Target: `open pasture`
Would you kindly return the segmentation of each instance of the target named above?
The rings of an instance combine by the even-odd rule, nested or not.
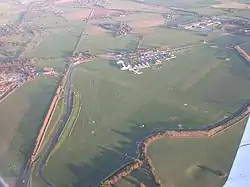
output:
[[[248,43],[246,44],[241,46],[244,51],[250,55],[250,43]]]
[[[81,112],[77,119],[74,132],[61,144],[59,149],[53,154],[44,169],[44,174],[47,179],[57,186],[87,186],[91,184],[95,184],[126,160],[130,160],[130,158],[124,156],[124,152],[131,156],[135,156],[135,150],[136,142],[155,128],[162,128],[177,129],[181,123],[184,128],[195,128],[215,122],[237,109],[243,103],[245,99],[249,99],[246,93],[249,93],[250,86],[248,81],[249,74],[242,59],[235,54],[231,56],[232,61],[228,62],[218,59],[217,49],[201,47],[203,48],[191,50],[192,55],[178,54],[176,59],[167,64],[167,62],[161,70],[147,69],[142,75],[138,76],[133,75],[127,72],[122,72],[111,65],[109,61],[97,61],[80,65],[75,69],[73,82],[75,91],[81,93],[83,104]],[[193,85],[189,85],[183,89],[183,85],[189,84],[193,81]],[[243,90],[239,94],[238,90]]]
[[[37,25],[42,26],[45,28],[54,27],[60,27],[60,25],[62,25],[67,24],[67,20],[63,17],[58,14],[57,16],[55,13],[49,12],[45,12],[47,13],[42,13],[37,17],[33,17],[31,18]]]
[[[163,15],[159,12],[155,13],[141,12],[135,12],[137,13],[133,13],[129,15],[118,17],[114,17],[113,20],[115,20],[125,22],[128,24],[133,22],[135,27],[138,26],[134,23],[140,23],[140,21],[146,20],[159,19],[164,19]]]
[[[201,139],[164,139],[155,141],[149,148],[149,156],[151,157],[156,170],[156,174],[165,186],[182,187],[220,187],[225,183],[226,178],[215,176],[209,169],[213,171],[220,171],[228,174],[234,159],[246,122],[246,120],[231,128],[222,134],[211,138]]]
[[[124,50],[135,50],[137,47],[137,43],[138,39],[136,36],[126,35],[128,36],[116,37],[112,36],[112,33],[105,33],[98,35],[98,37],[94,36],[96,35],[84,35],[82,40],[81,41],[77,50],[80,52],[82,51],[89,50],[95,53],[103,53],[116,52]]]
[[[33,143],[35,139],[47,110],[57,85],[56,79],[40,77],[35,80],[29,82],[17,90],[11,95],[0,105],[1,117],[0,122],[1,126],[0,139],[1,137],[0,150],[0,169],[1,175],[5,177],[9,177],[18,176],[20,171],[24,165],[33,147]]]
[[[155,29],[154,27],[154,32],[149,33],[143,36],[143,41],[142,39],[141,45],[147,47],[167,46],[173,47],[171,46],[178,46],[193,43],[199,42],[201,40],[205,40],[209,39],[209,36],[206,36],[202,35],[198,32],[191,32],[182,30],[178,30],[163,28],[156,27]]]
[[[81,26],[75,27],[73,28],[69,27],[57,29],[51,29],[46,35],[44,34],[40,37],[36,39],[36,42],[34,42],[32,50],[26,51],[26,56],[30,58],[68,58],[72,53],[79,38],[82,28],[83,30],[83,25]]]
[[[38,60],[37,64],[36,62],[36,67],[39,68],[50,67],[56,69],[54,70],[60,73],[63,73],[65,68],[65,66],[67,62],[65,58],[57,58],[59,59],[50,60],[48,59]]]

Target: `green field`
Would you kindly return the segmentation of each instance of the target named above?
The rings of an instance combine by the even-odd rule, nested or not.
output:
[[[248,94],[250,90],[249,75],[243,60],[237,54],[230,51],[225,51],[222,53],[216,48],[204,47],[194,48],[190,53],[182,54],[177,54],[177,58],[173,60],[171,64],[167,64],[159,71],[147,69],[141,76],[135,76],[127,72],[122,72],[110,65],[110,62],[102,60],[84,64],[75,68],[74,75],[74,90],[82,94],[83,106],[81,112],[77,120],[74,131],[52,156],[44,169],[44,175],[50,181],[57,186],[86,186],[99,180],[107,174],[116,166],[122,153],[127,152],[132,156],[135,155],[134,150],[135,142],[139,140],[146,134],[155,128],[165,128],[176,129],[178,124],[182,124],[184,128],[193,128],[212,123],[222,118],[240,107],[244,100],[249,98]],[[230,61],[225,61],[220,58],[222,54],[229,55],[231,59]],[[145,124],[145,128],[140,128],[141,124]],[[57,173],[56,177],[53,173]]]
[[[28,83],[23,86],[16,91],[6,100],[0,105],[1,118],[0,121],[1,126],[0,139],[0,149],[1,147],[0,156],[0,170],[2,176],[11,177],[19,175],[19,171],[23,166],[28,156],[31,153],[36,135],[42,123],[47,110],[56,88],[57,88],[57,79],[40,77]]]
[[[30,58],[34,57],[47,58],[53,57],[54,58],[63,58],[67,59],[67,57],[71,54],[74,49],[76,43],[80,34],[81,30],[79,29],[75,30],[70,33],[67,32],[69,28],[65,28],[60,30],[58,28],[57,30],[53,29],[51,33],[47,35],[41,37],[39,42],[33,50],[30,51],[25,55]]]
[[[244,60],[236,51],[224,48],[229,45],[246,43],[244,49],[249,50],[250,37],[242,36],[221,36],[218,31],[206,33],[168,29],[164,26],[158,26],[150,29],[146,27],[140,46],[146,48],[162,46],[174,47],[191,43],[201,42],[201,46],[192,49],[185,53],[176,53],[177,58],[166,63],[159,69],[155,68],[144,69],[142,75],[136,76],[129,72],[121,71],[113,66],[114,62],[101,59],[74,67],[73,80],[73,90],[78,94],[74,98],[74,108],[56,147],[52,152],[43,169],[44,177],[57,187],[81,187],[94,186],[112,171],[118,167],[122,155],[126,153],[131,156],[137,156],[135,152],[136,143],[156,128],[177,129],[180,124],[186,129],[201,127],[218,121],[236,110],[249,98],[250,86],[250,74]],[[65,4],[58,4],[50,11],[29,11],[23,20],[45,28],[45,32],[36,35],[24,53],[24,57],[29,59],[36,58],[36,68],[52,67],[61,75],[70,56],[75,49],[82,31],[90,25],[92,29],[86,30],[76,50],[80,52],[89,50],[94,53],[105,54],[113,52],[136,50],[140,33],[117,37],[112,36],[111,32],[96,34],[91,33],[98,24],[100,20],[89,21],[88,26],[83,20],[75,18],[67,20],[59,15],[60,13],[66,17],[75,12],[83,13],[85,8],[77,8],[69,7]],[[194,165],[198,163],[214,169],[220,169],[228,172],[245,123],[242,124],[211,140],[159,140],[150,146],[149,153],[154,162],[157,174],[166,185],[182,187],[199,187],[205,183],[206,187],[219,187],[225,180],[214,178],[211,174],[198,170],[192,171]],[[17,177],[31,152],[35,139],[54,93],[58,86],[59,78],[49,78],[39,77],[21,87],[0,105],[1,118],[0,147],[0,172],[3,177]],[[144,30],[141,26],[137,28],[135,23],[142,19],[157,19],[160,13],[173,12],[173,10],[165,10],[155,7],[151,9],[146,6],[125,0],[116,0],[106,6],[114,9],[133,10],[138,12],[127,16],[115,17],[113,21],[123,21],[129,24],[133,21],[134,30]],[[202,13],[219,15],[225,13],[220,9],[207,8],[210,4],[215,4],[217,0],[206,1],[202,0],[144,0],[148,3],[163,3],[172,6]],[[38,158],[43,157],[66,112],[65,97],[63,93],[58,103],[47,132]],[[130,176],[120,181],[119,186],[124,187],[138,186],[138,182],[142,182],[150,187],[154,187],[152,181],[140,171],[134,171]],[[48,186],[38,178],[37,167],[40,163],[39,158],[30,181],[33,187],[43,187]],[[185,15],[178,16],[173,19],[174,24],[198,19],[192,15]],[[29,41],[30,37],[18,35],[8,39],[16,43],[20,40]],[[249,16],[249,12],[242,10],[237,13],[226,13],[227,16]],[[212,44],[202,44],[201,40],[209,40]],[[185,172],[191,170],[191,176]],[[10,51],[15,49],[10,46]],[[141,11],[153,11],[147,13]],[[226,62],[225,58],[231,59]]]
[[[246,123],[246,119],[217,137],[202,139],[166,139],[158,140],[151,144],[148,151],[149,155],[152,159],[157,175],[162,182],[164,186],[193,187],[219,187],[223,185],[225,181],[225,178],[221,178],[214,175],[209,171],[198,168],[197,165],[205,166],[213,170],[219,170],[225,173],[229,173],[231,166]],[[147,186],[154,187],[153,183],[147,175],[141,171],[136,170],[130,176],[120,181],[119,186],[122,187],[137,187],[140,182],[144,183]]]
[[[55,147],[52,151],[50,155],[50,157],[54,154],[67,139],[71,136],[74,131],[76,122],[81,110],[81,99],[79,94],[75,94],[74,96],[73,107],[72,111],[64,129],[63,129],[62,133],[59,138],[58,142]],[[49,161],[49,160],[50,159],[46,160]]]
[[[119,51],[128,50],[135,50],[137,47],[137,42],[138,38],[134,36],[125,36],[120,38],[116,38],[110,33],[105,33],[98,37],[89,35],[85,35],[79,46],[77,50],[80,52],[82,51],[89,50],[95,53],[106,53]]]
[[[166,46],[178,46],[193,43],[199,42],[201,40],[205,40],[210,39],[210,36],[203,36],[198,32],[193,32],[178,30],[162,28],[155,28],[155,32],[150,33],[144,36],[141,45],[147,47],[151,46],[154,47],[165,45]]]

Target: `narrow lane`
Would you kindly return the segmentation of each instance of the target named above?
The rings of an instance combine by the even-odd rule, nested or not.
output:
[[[41,179],[49,186],[53,186],[43,175],[43,174],[42,170],[45,164],[48,159],[51,152],[54,148],[59,139],[61,134],[63,130],[66,125],[72,110],[73,104],[73,93],[71,87],[72,89],[72,76],[73,68],[71,67],[69,67],[69,74],[67,80],[67,81],[64,92],[66,101],[66,113],[58,129],[54,135],[49,146],[48,147],[45,154],[41,160],[38,167],[38,174]]]

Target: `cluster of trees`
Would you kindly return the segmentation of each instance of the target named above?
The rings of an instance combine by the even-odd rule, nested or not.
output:
[[[248,115],[249,113],[249,111],[247,107],[246,110],[241,114],[235,117],[226,123],[224,124],[211,129],[206,132],[206,136],[210,137],[215,135],[216,134],[217,134],[226,129],[232,125],[238,122]]]
[[[155,183],[160,187],[163,187],[161,182],[158,178],[156,174],[155,169],[153,166],[152,161],[149,156],[146,156],[146,163],[149,168],[149,170]]]
[[[116,32],[116,33],[117,38],[119,36],[127,35],[127,34],[132,32],[132,27],[129,26],[129,25],[122,23],[121,23],[119,28]]]

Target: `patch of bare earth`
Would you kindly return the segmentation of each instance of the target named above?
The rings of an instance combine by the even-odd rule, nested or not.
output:
[[[86,33],[89,35],[95,36],[100,35],[106,32],[105,31],[105,30],[99,27],[94,25],[91,25],[86,28]]]

